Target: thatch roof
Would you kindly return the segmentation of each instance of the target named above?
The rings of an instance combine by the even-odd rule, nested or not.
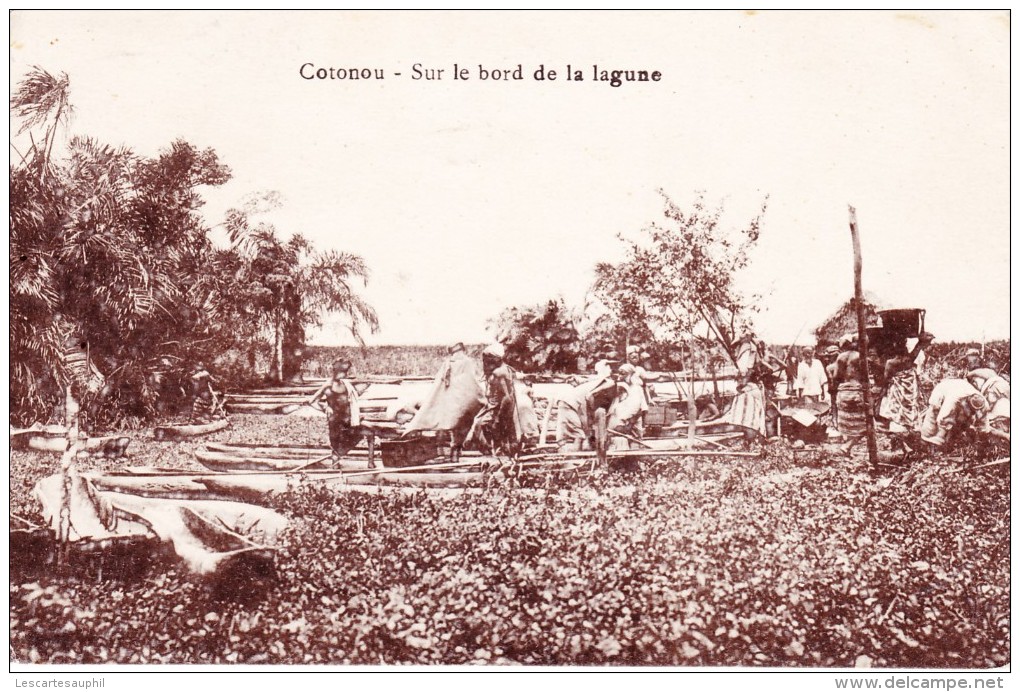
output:
[[[813,330],[818,342],[836,343],[841,335],[848,333],[857,333],[858,328],[856,299],[851,297],[820,325]],[[866,327],[880,324],[878,312],[887,308],[874,294],[865,290],[863,298],[866,320]]]

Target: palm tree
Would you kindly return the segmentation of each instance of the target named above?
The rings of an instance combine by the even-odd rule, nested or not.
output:
[[[91,382],[93,367],[69,368],[66,348],[70,339],[107,373],[114,375],[111,387],[123,402],[145,409],[148,394],[143,390],[152,361],[177,348],[200,326],[188,304],[188,288],[202,269],[201,257],[210,250],[206,230],[196,212],[200,203],[194,187],[223,182],[229,174],[210,150],[202,152],[181,141],[154,159],[141,159],[126,149],[106,146],[86,137],[72,137],[59,161],[52,156],[59,126],[65,124],[71,111],[67,75],[56,78],[36,68],[19,87],[11,101],[12,113],[24,119],[20,132],[29,134],[31,145],[19,164],[11,167],[10,198],[11,326],[12,396],[23,420],[45,416],[56,389],[83,377]]]
[[[283,381],[294,366],[293,352],[303,344],[306,329],[321,325],[326,314],[345,315],[351,335],[362,345],[364,328],[375,334],[379,327],[378,315],[358,292],[356,282],[367,284],[369,269],[359,255],[332,250],[317,253],[304,235],[295,234],[287,242],[281,242],[274,227],[267,224],[249,225],[247,213],[235,211],[228,215],[227,227],[232,243],[231,251],[240,259],[237,282],[246,287],[244,305],[230,305],[231,297],[222,293],[213,303],[220,313],[254,310],[258,316],[258,328],[271,336],[272,370],[275,379]]]
[[[42,176],[47,172],[58,130],[61,125],[66,126],[74,110],[69,102],[69,78],[65,72],[56,77],[35,65],[18,87],[11,101],[12,115],[23,120],[18,132],[19,136],[35,128],[42,128],[42,141],[38,142],[29,134],[31,146],[25,154],[19,154],[23,165],[33,165]]]

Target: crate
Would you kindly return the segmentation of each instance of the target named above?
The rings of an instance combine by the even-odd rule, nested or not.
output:
[[[408,439],[384,440],[380,442],[380,451],[383,467],[401,468],[422,465],[434,460],[440,455],[438,438],[419,437]]]
[[[669,405],[651,404],[645,416],[645,425],[648,427],[667,427],[674,424],[678,418],[676,409]]]

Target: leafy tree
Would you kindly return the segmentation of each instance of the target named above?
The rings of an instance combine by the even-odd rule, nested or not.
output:
[[[205,228],[196,212],[201,203],[196,187],[223,183],[230,174],[211,150],[201,152],[185,142],[178,142],[154,159],[141,158],[124,148],[114,148],[85,137],[74,137],[54,156],[58,130],[70,112],[67,77],[56,78],[36,68],[20,86],[11,101],[12,113],[24,120],[21,131],[32,142],[10,173],[11,333],[11,388],[15,418],[23,422],[45,418],[65,385],[83,389],[81,379],[96,369],[106,375],[104,392],[110,399],[102,411],[147,415],[158,392],[153,389],[153,364],[167,358],[180,360],[192,333],[202,330],[202,315],[188,304],[188,288],[195,280],[209,247]],[[82,370],[68,367],[67,349],[69,342],[84,350],[91,366]]]
[[[498,342],[505,344],[507,359],[528,372],[565,372],[572,373],[577,371],[577,360],[581,352],[581,340],[574,318],[562,298],[533,306],[507,308],[490,323],[495,327]]]
[[[361,256],[332,250],[318,252],[302,234],[295,234],[285,242],[278,238],[275,227],[266,223],[253,223],[252,217],[259,212],[260,203],[278,204],[278,198],[273,192],[269,197],[252,198],[243,206],[228,213],[226,225],[232,243],[231,248],[218,254],[215,260],[214,282],[207,300],[215,314],[228,324],[249,326],[235,333],[250,346],[257,340],[270,340],[273,377],[282,381],[294,373],[300,365],[294,354],[304,346],[305,330],[320,325],[327,314],[345,315],[351,335],[362,344],[364,328],[375,334],[379,326],[377,313],[356,290],[356,281],[366,285],[370,271]]]
[[[617,264],[604,263],[597,266],[593,295],[632,332],[647,330],[661,340],[677,344],[685,355],[692,376],[696,365],[708,365],[713,356],[709,343],[714,343],[735,363],[733,341],[750,326],[749,316],[754,304],[736,287],[735,278],[749,263],[751,250],[758,239],[767,201],[763,202],[759,213],[742,228],[732,229],[723,225],[723,205],[710,209],[700,193],[687,211],[660,190],[664,203],[664,223],[654,223],[644,229],[637,240],[624,240],[627,245],[627,259]],[[693,431],[693,385],[688,396]]]

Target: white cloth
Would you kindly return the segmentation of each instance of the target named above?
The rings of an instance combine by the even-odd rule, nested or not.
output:
[[[807,396],[821,396],[823,393],[823,388],[827,386],[828,381],[824,367],[817,358],[813,358],[810,363],[803,361],[798,365],[797,377],[795,384],[795,388],[801,390],[802,395]]]
[[[757,383],[747,383],[734,398],[729,409],[724,413],[720,420],[755,431],[764,436],[766,431],[765,426],[765,397],[763,388]]]

